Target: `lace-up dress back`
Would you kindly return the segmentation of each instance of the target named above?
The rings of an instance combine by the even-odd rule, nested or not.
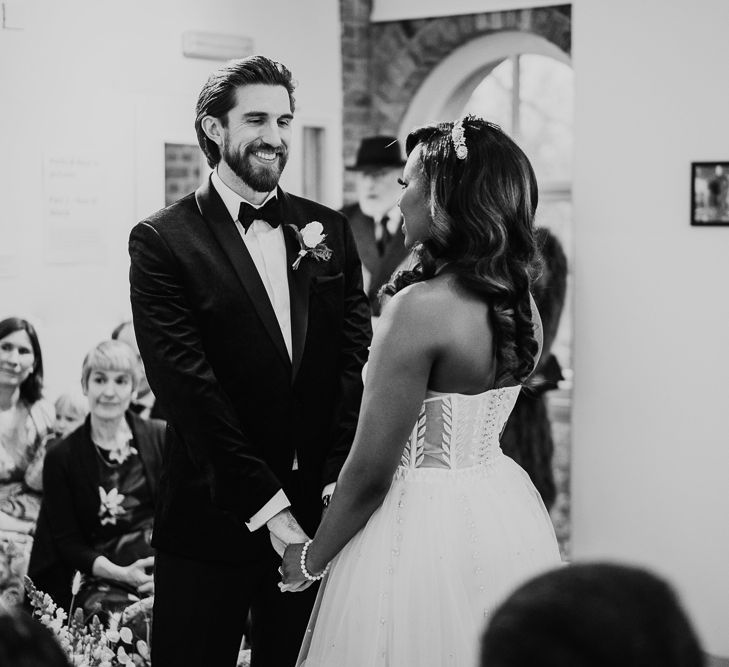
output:
[[[428,391],[383,504],[336,558],[320,590],[298,664],[308,667],[415,667],[476,667],[480,635],[491,611],[508,592],[528,578],[561,562],[551,519],[527,474],[500,450],[499,436],[522,387],[513,385],[473,395]]]

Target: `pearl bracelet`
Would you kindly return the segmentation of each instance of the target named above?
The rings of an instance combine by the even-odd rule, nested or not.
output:
[[[323,571],[317,575],[313,575],[307,570],[305,561],[309,546],[310,546],[313,540],[308,540],[303,547],[300,559],[300,568],[303,575],[307,580],[313,582],[318,581],[324,578],[328,572],[329,568],[329,564],[327,564]]]

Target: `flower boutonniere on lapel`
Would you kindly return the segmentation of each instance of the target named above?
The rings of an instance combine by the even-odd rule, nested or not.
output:
[[[300,249],[296,259],[292,265],[293,270],[297,269],[302,259],[307,256],[314,258],[317,261],[327,261],[331,258],[332,250],[327,246],[323,242],[327,235],[323,233],[323,225],[317,221],[312,221],[300,230],[294,225],[289,225],[294,231],[300,245]]]

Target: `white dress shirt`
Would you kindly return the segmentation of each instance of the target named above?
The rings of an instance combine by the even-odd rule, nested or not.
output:
[[[269,194],[261,205],[256,206],[248,202],[226,185],[218,175],[217,170],[213,170],[211,177],[212,184],[220,196],[249,252],[263,283],[279,324],[289,356],[292,357],[292,342],[289,285],[285,241],[282,227],[273,228],[264,220],[254,220],[246,232],[238,217],[241,202],[246,202],[258,209],[276,195],[276,188]],[[257,512],[245,523],[249,530],[254,531],[263,526],[274,516],[291,505],[282,488]],[[331,484],[324,489],[323,495],[330,495],[335,485]],[[297,469],[297,462],[295,457],[293,469]]]

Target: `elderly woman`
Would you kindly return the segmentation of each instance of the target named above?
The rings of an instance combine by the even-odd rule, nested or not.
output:
[[[43,443],[53,424],[53,408],[42,398],[43,380],[43,362],[37,334],[33,326],[24,319],[12,317],[0,321],[0,597],[9,603],[22,599],[22,578],[25,572],[40,502],[42,457],[44,452]]]
[[[74,603],[88,614],[119,611],[134,601],[153,592],[152,568],[154,559],[150,540],[165,428],[162,421],[140,419],[128,410],[139,381],[139,362],[135,351],[121,341],[104,341],[90,351],[83,362],[81,383],[91,413],[80,427],[49,448],[43,472],[44,495],[28,574],[38,588],[50,594],[58,604],[67,608],[71,598],[71,582],[76,569],[85,575],[84,583]]]

